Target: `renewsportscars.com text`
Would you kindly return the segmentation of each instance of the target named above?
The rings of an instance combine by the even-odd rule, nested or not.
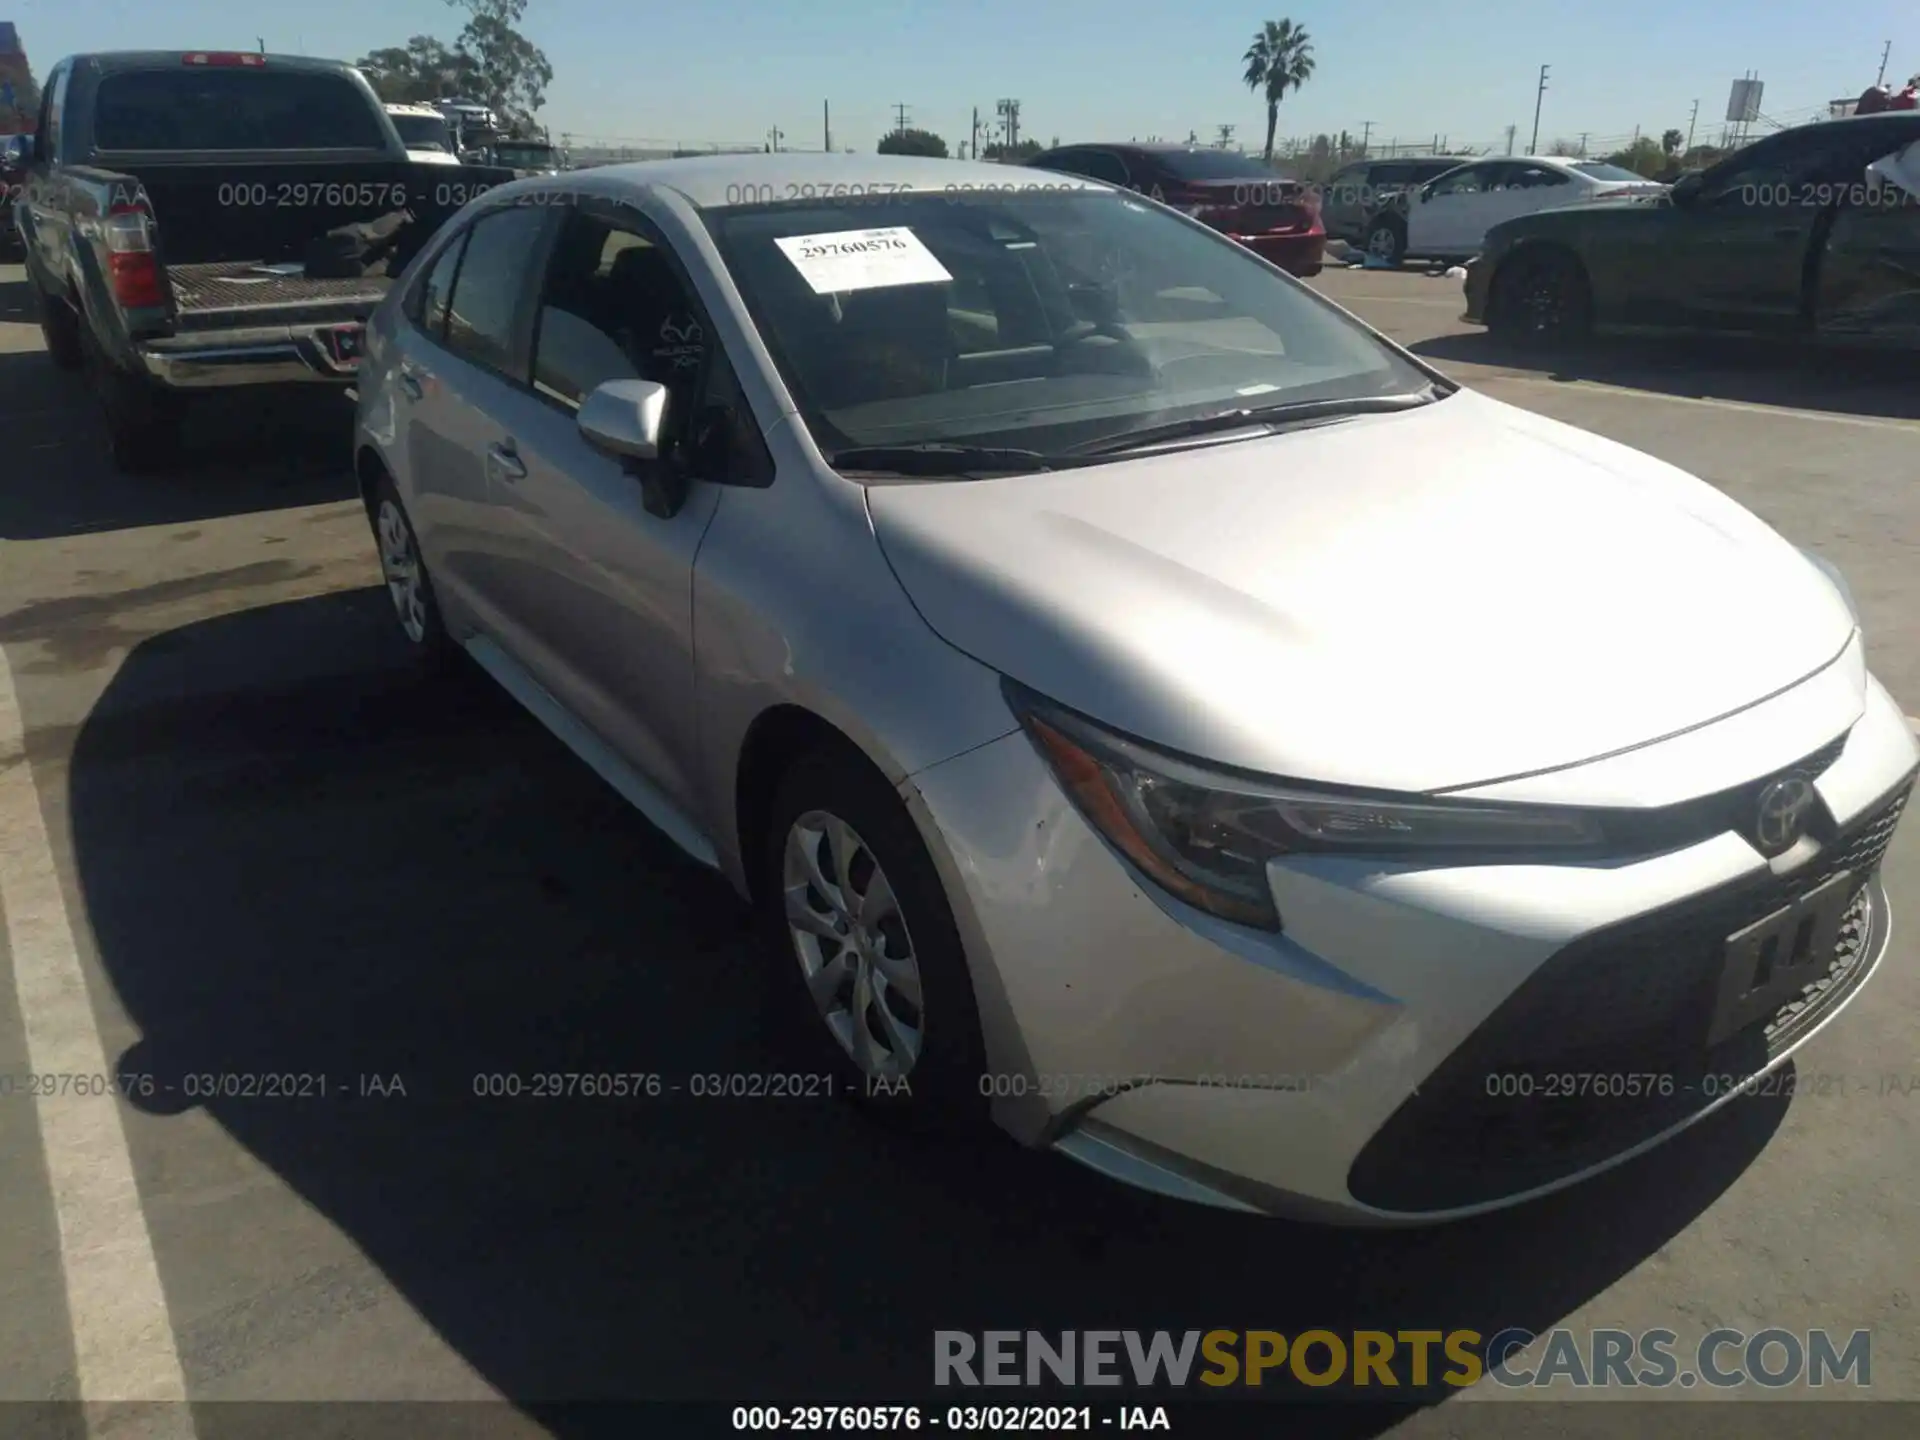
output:
[[[1131,1330],[934,1332],[934,1381],[938,1387],[1116,1387],[1153,1388],[1295,1386],[1364,1389],[1468,1387],[1486,1380],[1503,1386],[1542,1389],[1708,1387],[1871,1386],[1871,1334],[1861,1329],[1842,1336],[1823,1330],[1711,1330],[1689,1345],[1673,1330],[1557,1329],[1541,1334],[1513,1327],[1488,1336],[1473,1330],[1331,1331],[1144,1331]]]

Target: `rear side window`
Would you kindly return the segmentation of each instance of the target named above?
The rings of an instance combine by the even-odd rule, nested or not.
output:
[[[182,67],[108,74],[100,80],[95,103],[94,146],[106,151],[384,149],[389,143],[374,107],[352,81],[338,74],[258,68],[208,69]]]
[[[466,245],[466,236],[462,235],[449,244],[414,288],[406,307],[408,317],[438,340],[444,335],[448,305],[460,259]]]
[[[535,278],[532,274],[538,248],[551,208],[544,206],[515,206],[482,217],[472,227],[455,281],[448,313],[444,343],[450,351],[471,362],[523,382],[528,372],[524,315]]]

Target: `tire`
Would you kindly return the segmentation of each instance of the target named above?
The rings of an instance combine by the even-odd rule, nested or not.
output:
[[[1371,219],[1366,226],[1362,249],[1365,255],[1390,267],[1398,267],[1405,259],[1407,239],[1405,225],[1398,217],[1390,214],[1384,214]]]
[[[880,774],[857,751],[819,750],[798,761],[780,780],[761,842],[758,905],[774,965],[784,976],[797,1058],[837,1077],[836,1088],[882,1122],[919,1132],[951,1136],[984,1134],[990,1117],[978,1014],[964,951],[940,877],[905,806]],[[864,952],[825,931],[833,917],[875,902],[882,878],[896,903],[873,918],[879,945]],[[841,982],[816,1001],[814,978],[837,966]],[[845,878],[830,836],[842,826]],[[802,906],[812,918],[798,926],[789,917]],[[901,1022],[895,1031],[881,1023],[887,1014]],[[863,930],[857,920],[840,933]],[[807,881],[809,855],[817,868]]]
[[[79,316],[64,299],[50,296],[37,285],[30,283],[36,306],[40,328],[49,358],[57,368],[67,371],[80,370],[83,362]]]
[[[391,478],[383,474],[368,504],[368,517],[398,632],[422,671],[437,676],[453,671],[463,652],[447,630],[410,518]]]
[[[1590,334],[1592,321],[1591,290],[1582,265],[1572,254],[1554,248],[1516,255],[1493,278],[1488,307],[1488,332],[1512,343],[1534,346],[1561,344],[1583,340]]]
[[[80,323],[80,339],[83,367],[101,405],[114,465],[128,474],[155,474],[171,468],[179,460],[183,410],[180,397],[111,364],[89,326]]]

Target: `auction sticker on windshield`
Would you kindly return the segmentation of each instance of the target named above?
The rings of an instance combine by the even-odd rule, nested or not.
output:
[[[776,238],[776,243],[817,295],[868,289],[950,281],[951,275],[908,226]]]

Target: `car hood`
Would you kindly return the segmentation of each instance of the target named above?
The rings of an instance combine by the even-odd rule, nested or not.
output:
[[[1132,735],[1193,756],[1270,775],[1409,791],[1457,789],[1584,762],[1707,723],[1794,685],[1838,657],[1856,625],[1834,585],[1777,533],[1703,482],[1629,448],[1465,391],[1416,411],[1071,470],[984,480],[870,485],[868,505],[879,543],[921,616],[948,643],[1042,694]]]

